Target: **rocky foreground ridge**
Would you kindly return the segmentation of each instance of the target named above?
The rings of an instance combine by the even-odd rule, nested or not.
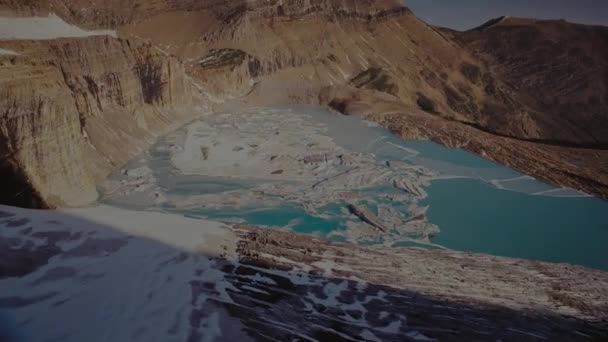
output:
[[[14,315],[14,332],[38,341],[57,335],[66,341],[110,339],[136,341],[164,340],[193,341],[217,340],[260,341],[292,340],[333,341],[602,341],[608,337],[608,273],[564,264],[553,264],[449,251],[413,248],[361,247],[351,244],[337,244],[311,237],[291,233],[151,212],[135,212],[103,206],[65,211],[35,211],[0,205],[0,287],[12,290],[0,293],[0,305]],[[1,338],[8,328],[5,323],[0,330]]]
[[[19,55],[0,55],[3,66],[0,88],[3,92],[0,150],[3,155],[2,174],[13,182],[2,190],[2,203],[39,207],[76,206],[89,203],[96,198],[94,182],[128,160],[161,133],[195,115],[194,105],[203,107],[235,98],[246,104],[315,103],[325,105],[343,113],[360,115],[379,122],[405,138],[424,138],[467,149],[540,178],[601,196],[608,195],[607,119],[604,100],[607,87],[602,75],[605,64],[596,48],[602,46],[607,29],[562,23],[516,22],[513,26],[502,20],[474,31],[461,33],[431,27],[416,18],[400,1],[325,0],[321,1],[135,1],[128,7],[117,1],[97,2],[82,0],[14,1],[2,0],[0,10],[13,16],[47,15],[50,11],[81,27],[117,30],[119,38],[105,37],[70,38],[47,41],[1,41],[0,46]],[[588,39],[599,42],[580,43],[566,51],[569,41]],[[505,46],[494,47],[492,41],[501,41]]]

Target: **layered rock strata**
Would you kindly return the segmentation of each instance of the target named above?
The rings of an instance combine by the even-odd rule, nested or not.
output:
[[[178,60],[164,55],[148,45],[102,36],[97,37],[60,39],[47,41],[5,41],[1,44],[20,52],[15,56],[0,56],[2,71],[0,82],[1,100],[0,137],[1,171],[9,179],[14,179],[9,188],[3,187],[1,198],[2,202],[16,205],[41,207],[78,206],[94,202],[97,195],[95,184],[112,170],[124,164],[171,127],[175,128],[193,115],[191,83]]]

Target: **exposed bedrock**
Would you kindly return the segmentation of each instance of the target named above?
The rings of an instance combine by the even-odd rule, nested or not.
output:
[[[364,20],[379,19],[410,12],[399,0],[258,0],[236,0],[232,1],[216,0],[164,0],[152,2],[144,0],[135,0],[131,2],[132,6],[125,6],[121,0],[111,0],[100,3],[90,0],[38,0],[34,1],[8,0],[1,0],[0,9],[8,8],[22,15],[43,15],[53,11],[71,22],[88,27],[106,27],[115,28],[126,24],[139,23],[157,15],[179,11],[207,12],[214,18],[228,24],[237,22],[242,19],[247,12],[256,11],[268,17],[295,17],[312,14],[330,17],[352,17]]]
[[[123,40],[92,38],[36,43],[2,42],[0,48],[18,52],[18,56],[2,55],[6,71],[18,76],[3,79],[3,88],[22,89],[3,100],[9,110],[46,113],[44,127],[53,127],[46,144],[36,144],[83,162],[71,164],[70,169],[60,173],[61,157],[46,162],[40,151],[25,168],[24,145],[7,147],[6,171],[15,168],[31,189],[20,193],[21,199],[39,197],[50,206],[78,205],[95,199],[94,182],[133,156],[161,132],[185,119],[177,110],[192,103],[188,77],[192,77],[195,91],[205,95],[200,105],[217,104],[236,98],[249,105],[273,105],[308,103],[326,105],[342,113],[360,115],[376,121],[403,137],[429,139],[469,150],[555,184],[572,187],[604,197],[608,196],[608,161],[603,136],[608,119],[603,101],[605,82],[602,71],[591,77],[596,88],[583,87],[581,81],[590,75],[588,65],[604,65],[585,43],[566,53],[558,45],[546,43],[555,36],[552,25],[534,28],[528,43],[540,42],[530,66],[522,62],[521,49],[505,56],[524,34],[518,29],[489,28],[462,34],[434,28],[417,19],[400,1],[343,0],[233,1],[164,0],[152,3],[138,0],[127,6],[116,0],[103,2],[50,0],[28,2],[0,0],[0,7],[22,15],[47,14],[51,8],[67,21],[87,28],[114,28]],[[603,29],[565,26],[558,29],[581,39],[588,30],[594,41],[602,41]],[[565,64],[559,75],[552,78],[541,58],[556,53]],[[44,180],[39,170],[46,165],[44,173],[71,175],[62,179]],[[579,121],[570,114],[580,101],[585,112]],[[505,74],[512,65],[519,75],[526,75],[523,85],[516,82],[520,77]],[[58,137],[73,136],[81,144],[63,144]],[[25,120],[10,125],[24,127],[17,136],[31,130]],[[572,95],[572,100],[551,104],[547,100]],[[491,42],[494,36],[504,38],[494,51]],[[528,94],[531,89],[543,89],[534,100]],[[27,49],[39,52],[38,57],[28,56]],[[43,87],[31,85],[39,78]],[[49,97],[62,99],[50,104]],[[22,76],[34,72],[37,78]]]
[[[227,224],[152,212],[135,212],[104,206],[63,211],[30,211],[0,205],[0,283],[13,291],[0,293],[1,306],[18,321],[27,319],[26,333],[42,337],[61,332],[76,342],[91,334],[111,330],[114,336],[131,336],[130,340],[168,339],[199,340],[221,331],[221,340],[242,332],[256,340],[307,338],[322,340],[400,341],[426,337],[434,340],[501,341],[603,341],[607,336],[608,273],[571,265],[547,263],[451,251],[412,248],[362,247],[351,244],[338,244],[308,236],[236,224]],[[208,329],[210,316],[219,321],[220,330]],[[117,293],[114,284],[124,278],[129,280]],[[126,317],[128,324],[117,327],[116,316]],[[57,311],[80,320],[75,324]],[[96,319],[92,326],[86,325],[89,320]]]
[[[471,51],[488,66],[495,75],[515,89],[520,100],[536,111],[534,117],[543,133],[538,138],[551,142],[561,142],[606,148],[608,143],[607,109],[608,105],[608,63],[605,57],[608,53],[608,28],[604,26],[593,26],[571,23],[561,20],[540,20],[503,17],[489,23],[475,30],[459,33],[444,31]]]
[[[606,281],[605,273],[575,267],[437,250],[374,248],[362,248],[347,244],[338,244],[285,232],[246,228],[242,230],[238,250],[241,265],[229,269],[236,288],[246,290],[234,297],[236,304],[250,309],[240,313],[235,304],[226,306],[254,331],[272,328],[275,321],[303,322],[291,326],[293,332],[341,340],[345,336],[357,336],[366,341],[366,329],[370,329],[382,340],[403,340],[413,330],[437,340],[477,340],[498,339],[508,341],[553,339],[576,340],[588,338],[576,335],[576,330],[592,338],[605,338],[606,292],[598,282]],[[261,302],[248,298],[259,294],[245,289],[252,284],[245,276],[257,274],[270,279],[262,287]],[[294,336],[287,332],[280,332],[284,340]],[[393,328],[379,331],[374,329],[389,326]]]
[[[9,188],[2,187],[1,199],[3,203],[23,206],[41,207],[80,206],[95,201],[97,195],[95,183],[115,168],[125,163],[153,141],[155,137],[191,117],[193,112],[184,112],[192,106],[191,82],[186,78],[183,66],[174,58],[167,57],[155,51],[151,46],[105,37],[90,37],[78,39],[62,39],[50,41],[12,41],[3,43],[20,51],[20,56],[0,56],[2,67],[0,82],[0,149],[3,179],[14,179]]]

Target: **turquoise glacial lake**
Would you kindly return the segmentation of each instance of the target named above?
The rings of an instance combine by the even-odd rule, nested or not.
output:
[[[441,231],[432,241],[452,249],[545,261],[574,263],[600,269],[608,270],[608,210],[606,202],[593,197],[555,197],[532,195],[524,193],[499,189],[489,184],[473,179],[435,180],[427,190],[429,195],[424,203],[430,206],[428,214],[430,222],[439,225]]]
[[[404,141],[384,129],[351,117],[336,115],[319,108],[299,107],[297,111],[306,113],[313,120],[326,127],[326,133],[340,146],[351,151],[373,155],[378,165],[386,165],[393,160],[432,170],[440,175],[423,188],[429,195],[417,203],[421,206],[428,206],[425,219],[438,227],[440,231],[432,236],[431,243],[450,249],[543,261],[571,263],[608,271],[608,202],[568,189],[557,188],[511,169],[459,149],[447,148],[429,141]],[[186,210],[166,208],[161,209],[194,217],[203,217],[215,220],[235,219],[254,225],[328,237],[332,232],[348,230],[348,224],[358,220],[345,209],[347,203],[339,202],[331,203],[311,214],[297,203],[286,201],[267,206],[263,205],[252,207],[219,210],[191,207]],[[240,191],[252,187],[250,181],[191,175],[176,176],[171,173],[170,156],[166,143],[163,148],[149,151],[148,163],[168,195],[177,194],[183,196]],[[377,204],[387,202],[386,197],[393,189],[392,184],[376,185],[358,192],[378,197],[369,208],[374,214],[378,214]],[[425,247],[414,241],[400,241],[394,247]],[[394,208],[405,213],[409,207],[392,202]],[[333,236],[334,240],[342,241],[341,236]],[[164,145],[161,141],[156,147]]]

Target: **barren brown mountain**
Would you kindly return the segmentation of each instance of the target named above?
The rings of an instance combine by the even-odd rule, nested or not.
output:
[[[466,47],[470,48],[497,76],[517,92],[519,100],[534,110],[536,114],[534,118],[541,128],[537,136],[520,136],[552,143],[578,145],[606,149],[608,140],[608,59],[608,27],[592,26],[569,23],[565,21],[543,21],[528,19],[502,17],[476,29],[461,33],[454,32],[453,37]]]
[[[606,93],[606,28],[519,19],[499,19],[470,32],[455,32],[426,25],[399,1],[312,0],[306,1],[200,1],[174,0],[133,2],[76,0],[17,1],[2,0],[0,9],[9,15],[31,16],[55,13],[68,22],[90,29],[116,29],[119,37],[90,37],[31,42],[9,40],[0,42],[0,47],[20,52],[18,56],[0,56],[3,66],[0,88],[6,94],[1,121],[2,135],[3,173],[20,184],[3,190],[2,203],[45,206],[84,205],[95,198],[94,184],[148,145],[153,138],[196,114],[195,108],[219,106],[228,101],[255,104],[311,103],[325,105],[345,114],[360,115],[381,123],[403,137],[431,139],[449,146],[462,147],[555,184],[572,187],[604,197],[608,196],[608,171]],[[55,127],[42,123],[58,113],[59,107],[67,126]],[[80,176],[56,179],[65,172],[73,172],[76,167]],[[78,166],[68,163],[73,156],[82,156]],[[49,138],[41,141],[39,131],[49,133]],[[34,125],[38,130],[14,128]],[[86,179],[88,192],[80,191]],[[122,130],[132,126],[127,137]],[[58,101],[55,92],[65,94]],[[14,92],[19,82],[20,96]]]

